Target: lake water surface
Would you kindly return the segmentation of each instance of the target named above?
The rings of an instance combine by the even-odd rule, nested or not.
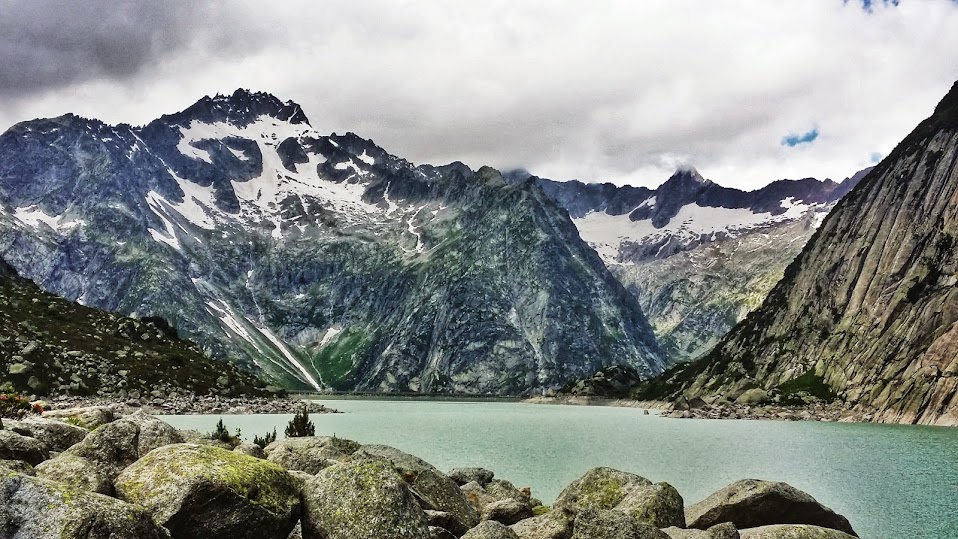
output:
[[[639,474],[655,482],[667,481],[677,488],[689,505],[737,479],[754,478],[784,481],[807,492],[848,518],[863,539],[958,538],[958,429],[912,426],[794,422],[668,419],[627,408],[544,405],[503,402],[471,402],[337,399],[317,401],[347,413],[311,416],[320,435],[335,435],[367,443],[387,444],[416,455],[444,470],[454,467],[479,466],[493,470],[498,477],[532,488],[533,495],[550,505],[562,488],[593,466],[608,466]],[[277,429],[280,438],[291,415],[222,416],[230,431],[240,427],[247,440]],[[177,427],[212,431],[219,416],[167,416],[163,419]]]

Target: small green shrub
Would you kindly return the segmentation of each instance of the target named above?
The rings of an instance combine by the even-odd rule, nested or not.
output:
[[[229,444],[235,447],[241,443],[241,429],[237,428],[234,435],[230,435],[229,431],[226,427],[221,417],[212,433],[209,433],[210,439],[221,441]]]
[[[268,433],[262,437],[255,435],[254,434],[253,443],[264,449],[268,445],[276,440],[277,436],[277,432],[274,427],[272,433]]]
[[[315,436],[315,427],[308,415],[307,406],[304,404],[301,410],[295,414],[293,419],[287,425],[285,432],[286,437],[308,437]]]

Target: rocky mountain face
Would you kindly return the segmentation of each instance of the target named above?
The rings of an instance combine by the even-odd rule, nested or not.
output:
[[[955,242],[958,228],[958,82],[932,114],[838,204],[759,309],[752,313],[700,362],[673,371],[646,388],[644,396],[721,395],[733,398],[809,388],[832,392],[849,403],[879,410],[875,419],[888,422],[958,425],[958,281]]]
[[[239,89],[234,95],[204,98],[188,109],[139,127],[113,126],[72,115],[18,124],[0,136],[0,253],[23,274],[49,290],[88,305],[129,314],[163,316],[214,356],[256,370],[289,387],[380,391],[514,393],[554,387],[613,363],[626,363],[645,375],[661,372],[666,362],[639,305],[580,236],[569,216],[531,180],[510,184],[489,167],[474,171],[459,162],[444,166],[414,165],[353,134],[325,136],[313,131],[299,105]]]
[[[596,249],[613,273],[637,297],[670,361],[686,361],[707,352],[737,323],[759,305],[838,200],[856,185],[869,169],[860,172],[840,183],[811,179],[775,181],[758,190],[749,192],[723,187],[703,178],[695,169],[680,170],[655,190],[639,187],[532,179],[550,196],[568,210],[583,239]],[[513,181],[525,180],[531,175],[518,171],[507,175]]]
[[[43,291],[32,282],[18,276],[10,266],[0,259],[0,385],[28,394],[53,395],[105,395],[134,398],[169,395],[186,392],[203,395],[265,394],[262,382],[230,365],[217,362],[203,355],[195,344],[178,338],[174,329],[161,320],[138,320],[84,306]]]

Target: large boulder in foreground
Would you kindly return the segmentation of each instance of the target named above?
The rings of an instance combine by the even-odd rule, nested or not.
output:
[[[615,506],[615,510],[624,512],[637,520],[654,526],[658,528],[664,528],[672,526],[682,528],[686,526],[684,502],[681,496],[676,489],[665,482],[647,486],[639,486],[633,489]]]
[[[414,493],[419,500],[421,505],[429,505],[425,508],[449,513],[461,523],[467,529],[475,526],[480,521],[480,514],[467,499],[454,480],[432,469],[425,469],[417,474],[411,486]]]
[[[740,535],[741,539],[852,539],[856,537],[840,531],[829,528],[820,527],[811,525],[771,525],[756,528],[741,530]]]
[[[142,456],[157,448],[168,445],[181,443],[185,441],[179,431],[170,425],[140,410],[123,418],[118,421],[136,424],[138,434],[136,448],[138,456]]]
[[[590,470],[567,486],[559,495],[553,507],[558,510],[574,514],[584,509],[607,510],[612,509],[625,499],[630,492],[639,488],[652,486],[651,481],[640,476],[626,472],[606,467],[599,467]]]
[[[49,455],[47,447],[40,441],[34,438],[19,434],[10,430],[4,429],[0,431],[0,459],[5,460],[17,460],[26,462],[34,466],[47,459]]]
[[[733,483],[714,493],[705,499],[689,507],[686,512],[687,525],[691,528],[705,529],[723,522],[732,522],[739,530],[777,524],[806,524],[839,530],[851,535],[857,536],[847,519],[816,501],[812,496],[785,483],[749,479]]]
[[[380,459],[368,459],[329,467],[307,481],[302,490],[303,507],[302,528],[304,539],[429,539],[431,536],[426,517],[403,479],[391,463]]]
[[[619,511],[587,509],[582,509],[577,513],[574,523],[574,528],[572,539],[670,539],[668,535],[653,526],[636,522],[633,518]]]
[[[377,460],[382,459],[390,462],[394,467],[406,480],[410,484],[414,482],[419,473],[428,470],[441,475],[441,472],[432,465],[416,456],[404,452],[391,446],[375,444],[370,444],[363,446],[352,454],[353,460]]]
[[[117,468],[101,462],[67,453],[63,453],[40,464],[34,469],[37,477],[58,482],[76,489],[112,496],[114,492],[113,485],[113,480],[119,472]]]
[[[286,539],[300,515],[299,482],[279,465],[216,447],[193,444],[173,444],[152,451],[124,470],[115,481],[117,496],[124,500],[145,507],[157,522],[169,530],[173,538],[244,539]]]
[[[110,497],[76,490],[54,482],[0,470],[0,537],[16,539],[170,539],[168,532],[157,525],[143,509]]]
[[[335,437],[318,436],[314,437],[297,437],[276,441],[268,445],[264,450],[267,459],[280,465],[289,470],[295,470],[315,474],[336,463],[344,461],[360,447],[359,443],[349,440]]]

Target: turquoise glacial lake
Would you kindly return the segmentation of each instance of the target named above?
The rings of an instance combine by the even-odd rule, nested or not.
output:
[[[785,481],[807,492],[826,505],[846,516],[863,539],[958,539],[958,429],[914,426],[798,422],[668,419],[627,408],[521,404],[514,402],[451,402],[447,401],[338,399],[317,401],[346,413],[311,416],[320,435],[336,435],[367,443],[387,444],[416,455],[444,470],[454,467],[482,466],[519,486],[531,486],[534,495],[550,505],[562,488],[591,467],[608,466],[639,474],[656,482],[667,481],[678,489],[689,506],[730,482],[745,478]],[[241,428],[245,439],[277,429],[280,438],[291,415],[222,416],[229,430]],[[167,416],[163,419],[177,427],[212,431],[220,416]]]

